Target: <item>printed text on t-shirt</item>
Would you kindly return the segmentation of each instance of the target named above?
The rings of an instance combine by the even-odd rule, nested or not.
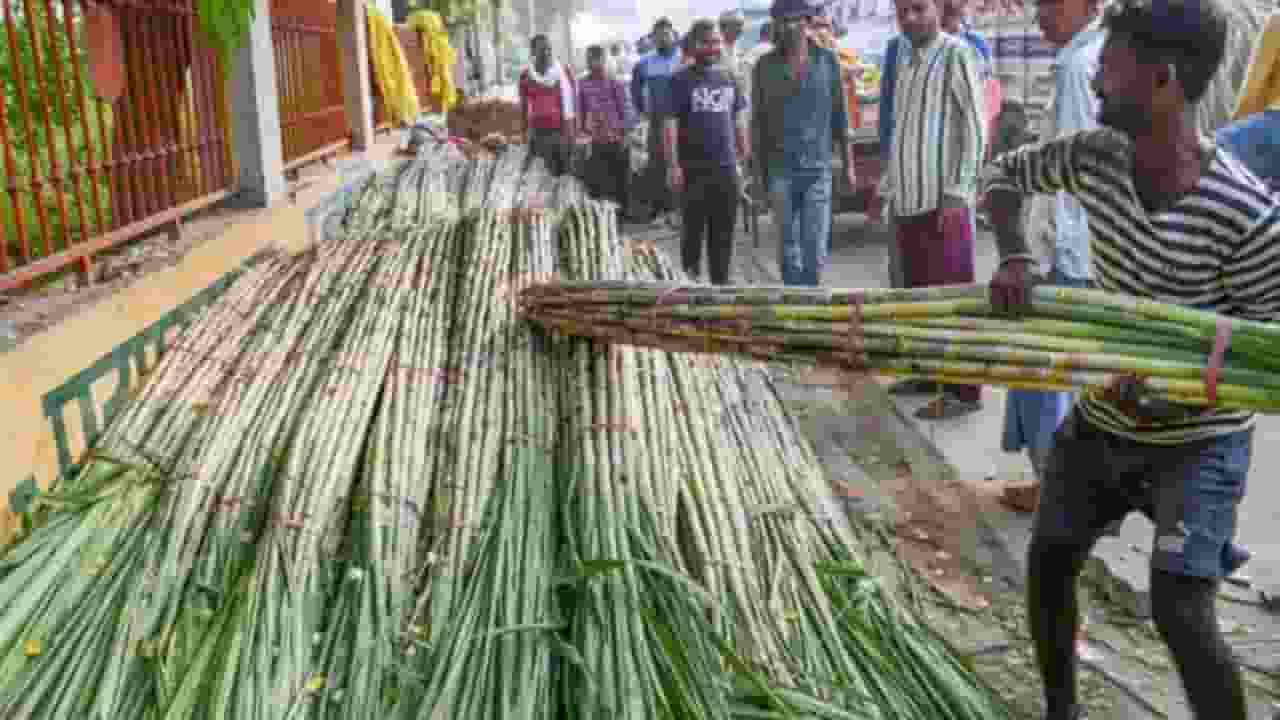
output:
[[[735,89],[732,85],[722,87],[698,87],[693,90],[691,98],[692,112],[698,112],[723,113],[732,111]]]

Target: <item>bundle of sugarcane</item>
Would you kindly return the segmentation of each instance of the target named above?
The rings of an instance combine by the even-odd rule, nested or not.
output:
[[[365,568],[341,564],[337,550],[346,541],[347,519],[357,463],[391,359],[424,244],[407,242],[408,237],[379,230],[374,236],[349,240],[367,246],[375,258],[363,274],[353,273],[338,295],[351,297],[348,310],[335,314],[327,360],[316,379],[313,398],[290,437],[283,461],[276,465],[268,514],[256,542],[252,576],[248,579],[244,612],[238,616],[238,631],[258,640],[224,655],[225,662],[208,680],[231,690],[224,695],[232,717],[293,717],[325,680],[316,667],[316,639],[321,633],[328,601],[338,586],[378,581],[364,576]],[[277,700],[264,708],[260,698],[274,694]],[[360,655],[376,648],[358,648]]]
[[[448,115],[448,126],[450,134],[476,141],[495,133],[507,137],[520,137],[524,131],[524,121],[520,106],[514,102],[497,98],[480,98],[466,101],[451,109]]]
[[[559,619],[554,598],[557,501],[554,485],[555,401],[550,375],[554,358],[539,335],[519,321],[515,297],[527,284],[549,278],[553,267],[550,217],[528,214],[518,222],[501,223],[489,212],[473,225],[471,267],[477,260],[489,263],[486,272],[469,274],[464,297],[476,298],[489,309],[463,330],[472,340],[458,357],[447,428],[453,432],[454,452],[444,454],[437,472],[436,529],[440,537],[426,561],[430,565],[413,630],[415,679],[405,684],[395,715],[406,719],[443,717],[555,718],[552,662]]]
[[[646,621],[644,610],[652,598],[646,595],[645,569],[639,566],[632,535],[643,512],[638,496],[649,493],[642,483],[659,479],[647,466],[654,458],[645,454],[646,436],[640,425],[642,410],[635,404],[656,388],[637,374],[637,353],[631,348],[598,346],[585,341],[571,341],[558,347],[558,378],[563,434],[558,450],[564,543],[561,571],[566,575],[566,603],[572,610],[564,637],[581,661],[563,669],[560,692],[580,701],[564,705],[566,718],[616,717],[621,719],[667,717],[678,707],[691,710],[698,686],[680,688],[689,677],[663,677],[662,646]],[[611,235],[612,225],[596,206],[570,209],[561,232],[561,274],[584,279],[620,276],[624,269],[621,248]],[[664,556],[651,558],[657,568],[676,568],[670,546]],[[688,637],[690,654],[704,645]],[[677,675],[681,669],[671,666],[668,673]],[[656,424],[667,418],[653,417]]]
[[[525,147],[511,149],[498,155],[487,196],[484,200],[484,208],[489,211],[504,212],[523,207],[520,203],[521,180],[529,162],[529,155]],[[540,174],[535,172],[528,174],[535,175]]]
[[[466,166],[464,158],[453,146],[445,144],[432,144],[422,148],[410,163],[405,165],[396,181],[399,200],[392,205],[399,223],[421,223],[434,218],[447,218],[455,215],[459,212],[458,197],[451,190],[450,185],[454,177],[462,173]]]
[[[682,280],[659,254],[625,251],[612,207],[580,201],[581,186],[512,157],[471,163],[442,150],[365,183],[345,219],[345,230],[297,257],[273,259],[238,282],[166,359],[79,477],[45,499],[30,538],[11,550],[0,570],[0,708],[33,717],[244,718],[373,717],[637,717],[1000,718],[1003,712],[942,646],[897,607],[856,562],[856,537],[827,508],[820,468],[759,369],[738,362],[548,338],[520,319],[519,294],[557,270],[579,280]],[[533,196],[565,208],[562,216],[528,209]]]
[[[287,271],[285,262],[273,257],[249,272],[198,318],[136,398],[108,428],[81,472],[38,499],[37,528],[7,556],[0,579],[0,707],[21,715],[52,717],[116,716],[115,709],[135,718],[156,699],[157,681],[147,670],[158,648],[145,636],[139,622],[140,598],[157,584],[157,577],[149,571],[155,550],[165,531],[174,485],[190,475],[194,459],[216,431],[223,410],[237,401],[235,390],[250,356],[240,344],[278,313],[274,300],[296,285],[297,276]]]
[[[282,622],[312,622],[314,607],[302,618],[284,614],[305,575],[280,586],[281,534],[296,533],[313,543],[331,517],[304,517],[288,491],[301,481],[296,463],[307,460],[312,431],[299,435],[314,409],[323,408],[324,386],[336,373],[345,372],[339,356],[360,309],[371,274],[390,259],[381,258],[378,244],[364,234],[339,237],[316,248],[300,291],[285,300],[288,316],[276,332],[262,332],[262,363],[252,366],[246,401],[231,414],[201,458],[196,482],[179,485],[171,540],[156,551],[157,578],[188,578],[184,583],[166,583],[146,602],[156,634],[174,634],[184,641],[157,658],[173,686],[161,703],[169,717],[273,717],[296,701],[285,682],[311,669],[298,658],[313,647],[312,637],[283,636],[294,644],[281,645]],[[240,645],[233,640],[248,627],[262,641]],[[319,426],[333,432],[342,427],[340,416],[329,415]],[[362,427],[347,435],[363,438]],[[260,697],[273,697],[269,706],[263,706]]]
[[[413,285],[408,290],[400,344],[386,380],[385,394],[365,450],[364,468],[352,504],[345,553],[346,569],[335,589],[325,622],[326,629],[318,662],[319,674],[308,687],[315,700],[313,718],[372,717],[393,697],[399,682],[396,669],[404,645],[402,635],[413,607],[417,553],[427,527],[422,518],[432,487],[432,475],[441,437],[437,430],[447,388],[447,338],[453,317],[459,224],[448,223],[408,234],[408,242],[422,248],[412,267]]]
[[[493,172],[498,162],[497,158],[481,158],[469,163],[469,170],[465,186],[460,198],[460,207],[464,213],[473,214],[484,209],[484,203],[489,194],[490,185],[494,178]]]
[[[35,717],[144,717],[161,712],[171,717],[221,716],[230,709],[239,715],[264,707],[261,696],[235,710],[232,696],[272,686],[273,675],[238,677],[222,684],[210,670],[237,653],[227,644],[251,603],[241,592],[254,571],[253,555],[295,427],[310,407],[315,384],[327,374],[330,353],[342,341],[378,262],[380,248],[374,238],[346,236],[327,243],[297,258],[269,258],[232,286],[167,356],[152,380],[109,428],[82,473],[39,499],[38,526],[0,572],[0,582],[8,586],[0,631],[0,672],[6,673],[0,702],[6,709]],[[369,228],[418,195],[388,195],[387,181],[367,185],[347,219],[348,228]],[[374,327],[401,317],[391,308],[367,304],[364,315]],[[359,423],[345,439],[348,449],[359,448],[364,432]],[[330,433],[341,424],[325,421],[310,426]],[[290,665],[310,673],[310,658]],[[267,657],[280,648],[256,646]],[[380,384],[385,373],[374,369],[371,376]]]
[[[508,304],[495,302],[508,275],[512,252],[511,226],[495,213],[485,213],[465,220],[463,246],[465,274],[459,280],[456,303],[467,310],[458,314],[450,333],[447,375],[449,388],[441,420],[445,443],[437,457],[433,493],[427,513],[430,526],[436,530],[427,573],[429,604],[420,622],[427,630],[446,626],[462,591],[467,549],[476,533],[493,488],[507,416],[505,379],[496,371],[506,352]]]
[[[698,576],[706,587],[733,587],[731,577],[715,582],[715,573],[738,572],[755,590],[744,595],[732,591],[722,595],[734,608],[736,650],[778,684],[774,688],[800,707],[820,696],[837,705],[888,718],[995,718],[1006,714],[1000,703],[908,607],[897,602],[861,566],[858,535],[833,503],[822,471],[808,443],[785,410],[762,366],[730,358],[660,353],[669,361],[682,404],[677,424],[691,428],[690,440],[705,436],[704,447],[687,444],[694,471],[688,473],[689,512],[680,524],[688,526],[690,564],[704,568]],[[636,278],[683,282],[688,279],[650,245],[631,244]],[[779,701],[755,691],[739,699],[765,705]],[[752,605],[763,605],[762,621],[750,622]],[[718,519],[713,508],[721,507],[737,515]]]
[[[531,289],[523,298],[528,316],[557,332],[674,350],[736,354],[765,359],[830,364],[888,375],[922,377],[944,382],[992,384],[1035,389],[1104,388],[1127,376],[1140,376],[1155,396],[1187,404],[1267,411],[1280,410],[1280,363],[1274,349],[1280,346],[1280,330],[1269,324],[1099,291],[1041,286],[1035,288],[1029,316],[1017,320],[1002,318],[992,310],[986,286],[954,286],[920,289],[831,290],[775,287],[717,288],[686,285],[609,283],[556,283]],[[1226,348],[1215,378],[1208,372],[1217,342]]]
[[[229,428],[217,438],[226,444],[205,462],[218,501],[211,528],[202,528],[198,520],[177,524],[189,528],[180,550],[199,553],[161,566],[172,577],[200,578],[161,605],[174,608],[173,627],[188,627],[191,615],[214,615],[205,633],[191,633],[185,647],[162,658],[175,687],[159,703],[167,717],[280,717],[315,714],[350,693],[365,702],[359,712],[376,712],[367,703],[385,665],[362,667],[357,663],[389,655],[365,636],[357,636],[355,648],[343,645],[345,628],[322,631],[334,618],[347,619],[342,602],[359,593],[364,568],[337,554],[338,546],[351,544],[343,532],[356,478],[356,458],[372,425],[371,404],[385,381],[397,327],[416,286],[416,267],[439,263],[442,274],[450,272],[449,257],[423,257],[432,247],[383,224],[407,196],[404,184],[416,182],[412,175],[400,174],[370,183],[348,222],[348,232],[315,247],[302,290],[285,300],[294,317],[281,336],[262,335],[272,352],[252,379],[262,401],[242,408],[237,420],[249,430]],[[220,601],[212,611],[191,612],[203,592]],[[390,647],[401,627],[396,617],[378,617],[377,626],[391,629]],[[224,473],[239,480],[233,493],[221,489],[216,481]],[[332,688],[316,703],[330,676],[349,687]],[[390,553],[413,553],[413,540],[400,537],[404,544]],[[366,581],[383,587],[395,581],[381,574]],[[346,650],[348,667],[335,658]]]

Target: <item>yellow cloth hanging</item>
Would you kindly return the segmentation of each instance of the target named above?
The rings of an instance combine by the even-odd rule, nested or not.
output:
[[[415,84],[402,48],[391,22],[371,5],[367,5],[370,61],[373,66],[375,78],[389,118],[401,125],[407,125],[415,121],[421,112]]]
[[[426,66],[430,84],[430,95],[427,99],[427,107],[440,112],[449,112],[457,103],[457,93],[453,78],[453,69],[456,57],[442,18],[437,12],[424,10],[413,13],[407,19],[408,26],[418,32],[422,39]]]
[[[1263,30],[1255,40],[1245,81],[1240,89],[1236,107],[1232,120],[1238,120],[1265,110],[1280,110],[1280,12],[1269,17]]]

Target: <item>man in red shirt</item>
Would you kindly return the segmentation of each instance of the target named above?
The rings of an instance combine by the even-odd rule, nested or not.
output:
[[[553,60],[550,43],[546,35],[536,35],[531,42],[533,65],[524,71],[519,82],[519,92],[530,151],[533,156],[542,159],[549,171],[555,175],[562,175],[568,170],[569,152],[574,137],[575,97],[573,79],[563,66]]]

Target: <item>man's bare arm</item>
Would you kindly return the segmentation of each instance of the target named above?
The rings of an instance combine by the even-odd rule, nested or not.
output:
[[[853,192],[856,188],[856,174],[855,153],[854,151],[855,145],[851,138],[845,137],[840,143],[845,164],[845,172],[847,181],[850,185],[849,191]]]
[[[669,117],[662,123],[663,135],[663,143],[669,165],[679,167],[678,148],[678,120],[674,117]]]
[[[1030,247],[1026,235],[1023,219],[1024,195],[1012,190],[1000,188],[989,191],[987,208],[989,218],[993,226],[1000,259],[1021,257],[1031,259]]]
[[[747,126],[748,121],[745,112],[738,114],[735,124],[735,137],[737,148],[738,156],[741,161],[746,161],[750,159],[752,149]]]

